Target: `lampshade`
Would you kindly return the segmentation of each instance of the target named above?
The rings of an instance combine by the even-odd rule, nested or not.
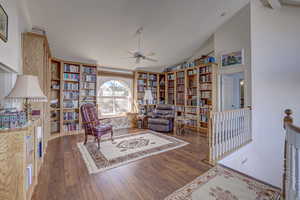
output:
[[[146,103],[147,99],[149,103],[150,102],[154,99],[153,98],[152,93],[150,89],[146,89],[148,90],[145,90],[144,100]]]
[[[26,99],[29,101],[47,102],[47,98],[42,91],[39,85],[39,82],[37,76],[29,75],[18,75],[14,88],[12,90],[6,98],[7,99]]]

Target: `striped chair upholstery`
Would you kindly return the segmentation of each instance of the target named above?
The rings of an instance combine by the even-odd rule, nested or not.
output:
[[[111,138],[113,141],[113,130],[111,125],[107,124],[100,123],[100,121],[98,118],[97,111],[96,107],[92,104],[85,104],[81,106],[81,110],[82,120],[83,127],[85,131],[85,140],[84,144],[86,144],[88,136],[89,135],[90,135],[94,136],[98,143],[98,148],[100,148],[100,144],[101,136],[107,134],[107,133],[111,133]]]

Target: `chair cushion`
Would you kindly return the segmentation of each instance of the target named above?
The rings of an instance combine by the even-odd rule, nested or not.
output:
[[[112,125],[108,124],[101,124],[97,126],[93,129],[97,132],[106,132],[112,130]]]
[[[152,124],[156,124],[167,125],[170,123],[168,119],[156,118],[149,118],[148,121],[148,123]]]

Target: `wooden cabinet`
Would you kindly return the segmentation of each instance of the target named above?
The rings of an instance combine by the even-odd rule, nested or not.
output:
[[[45,95],[49,98],[47,103],[32,103],[32,109],[40,110],[41,123],[43,124],[44,134],[45,132],[44,142],[46,145],[50,135],[50,122],[49,124],[50,116],[50,109],[49,105],[50,95],[50,67],[49,69],[51,55],[48,43],[46,36],[29,32],[27,33],[23,33],[22,38],[23,63],[23,73],[25,74],[34,75],[38,77],[40,86]]]
[[[43,135],[40,120],[34,122],[26,128],[10,130],[6,131],[0,131],[0,177],[0,199],[11,200],[30,200],[35,186],[37,183],[37,179],[41,164],[42,164],[44,151],[40,151],[43,145],[42,138]]]

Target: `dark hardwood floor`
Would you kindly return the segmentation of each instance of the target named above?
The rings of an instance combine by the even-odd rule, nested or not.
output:
[[[208,170],[211,167],[201,161],[208,155],[208,147],[206,139],[195,134],[194,135],[174,136],[190,143],[190,144],[178,149],[166,152],[146,158],[112,169],[96,174],[89,174],[76,144],[78,142],[83,141],[83,135],[67,136],[49,141],[46,157],[39,176],[39,182],[35,190],[32,200],[158,200],[162,199],[191,181]],[[128,132],[134,134],[136,130],[129,129]]]

